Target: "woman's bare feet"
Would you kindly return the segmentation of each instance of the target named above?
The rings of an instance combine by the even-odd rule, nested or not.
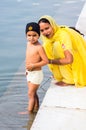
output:
[[[59,86],[68,86],[73,84],[68,84],[62,81],[57,82],[55,84]]]

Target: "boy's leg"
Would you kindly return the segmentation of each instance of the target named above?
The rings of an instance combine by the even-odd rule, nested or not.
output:
[[[39,107],[39,99],[37,93],[35,95],[35,102],[34,107],[34,111],[37,111]]]
[[[34,107],[35,103],[35,95],[37,90],[39,86],[40,85],[33,84],[30,82],[28,82],[28,94],[29,100],[28,109],[29,113],[33,112]]]

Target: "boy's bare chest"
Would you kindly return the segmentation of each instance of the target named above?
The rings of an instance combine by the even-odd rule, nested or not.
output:
[[[29,56],[33,56],[34,54],[34,56],[38,54],[38,50],[37,47],[31,46],[33,47],[28,47],[27,50],[27,52]]]

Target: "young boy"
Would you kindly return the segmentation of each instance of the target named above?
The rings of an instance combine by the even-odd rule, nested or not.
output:
[[[37,90],[39,87],[39,86],[43,79],[43,75],[42,66],[46,65],[47,63],[48,65],[48,59],[42,46],[39,42],[38,40],[40,36],[40,28],[38,24],[34,22],[30,22],[32,23],[28,23],[26,26],[26,36],[27,42],[26,57],[26,74],[28,86],[28,94],[29,98],[28,111],[30,113],[32,113],[34,110],[39,108],[39,99],[37,94]]]

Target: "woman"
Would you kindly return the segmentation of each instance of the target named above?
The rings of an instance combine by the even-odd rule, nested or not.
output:
[[[42,36],[41,36],[43,43],[43,45],[49,60],[49,65],[48,65],[50,69],[53,74],[54,77],[58,82],[55,84],[63,86],[72,85],[74,84],[77,87],[82,87],[86,86],[86,59],[85,61],[86,55],[86,42],[83,37],[83,36],[73,29],[65,26],[61,26],[57,25],[57,24],[54,19],[50,16],[44,15],[46,16],[41,17],[38,23],[40,25],[40,29]]]

